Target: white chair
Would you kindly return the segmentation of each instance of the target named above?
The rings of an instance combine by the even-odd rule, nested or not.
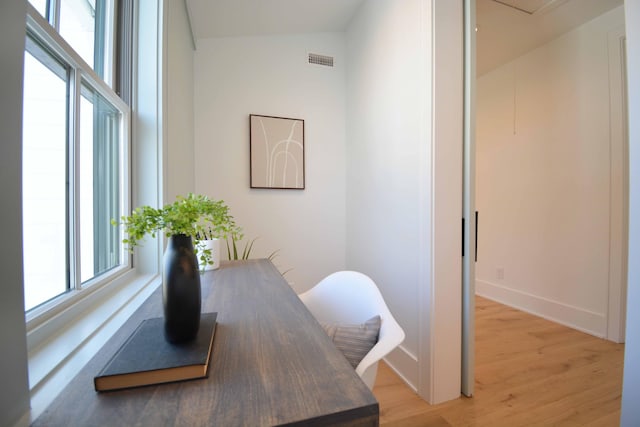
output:
[[[381,316],[381,326],[378,341],[357,366],[356,371],[369,388],[373,388],[377,373],[378,361],[400,344],[405,339],[405,333],[390,312],[381,294],[373,280],[364,274],[353,271],[340,271],[327,276],[311,289],[299,295],[304,304],[319,322],[346,324],[361,324],[377,314]]]

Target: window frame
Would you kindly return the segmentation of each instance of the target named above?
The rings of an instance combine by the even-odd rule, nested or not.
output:
[[[27,36],[44,46],[54,56],[70,68],[69,86],[68,153],[69,204],[68,223],[69,245],[68,251],[69,285],[68,291],[25,312],[28,335],[34,329],[92,295],[114,283],[121,283],[129,278],[133,279],[133,268],[132,257],[120,243],[121,261],[118,266],[83,283],[80,278],[80,264],[82,255],[80,249],[80,207],[79,198],[80,184],[78,179],[80,158],[78,150],[80,104],[82,85],[88,85],[116,108],[122,116],[120,123],[119,136],[120,151],[122,155],[119,171],[119,200],[121,213],[129,213],[132,190],[131,181],[131,129],[132,113],[130,108],[107,83],[98,76],[95,72],[58,33],[55,29],[38,11],[34,6],[27,2],[27,13],[26,18]],[[29,343],[29,347],[39,344],[39,339]],[[119,231],[121,243],[124,236],[122,227]]]

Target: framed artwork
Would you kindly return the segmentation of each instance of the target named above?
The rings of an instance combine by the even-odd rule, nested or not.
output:
[[[305,189],[304,120],[251,114],[250,119],[250,188],[287,189]]]

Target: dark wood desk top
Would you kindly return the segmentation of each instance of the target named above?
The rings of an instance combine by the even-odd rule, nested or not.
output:
[[[379,410],[377,401],[346,360],[336,349],[322,329],[268,259],[226,262],[217,270],[202,275],[203,312],[219,312],[209,378],[98,394],[93,388],[93,378],[143,318],[162,316],[161,290],[156,291],[134,314],[35,422],[35,426],[252,426],[296,425],[313,426],[378,426]]]

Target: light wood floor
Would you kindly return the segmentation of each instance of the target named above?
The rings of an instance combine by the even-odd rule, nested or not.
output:
[[[432,406],[421,399],[385,364],[380,363],[374,394],[380,403],[381,425],[398,427],[439,426],[619,426],[624,346],[600,339],[479,297],[476,301],[476,378],[474,398],[462,398]]]

